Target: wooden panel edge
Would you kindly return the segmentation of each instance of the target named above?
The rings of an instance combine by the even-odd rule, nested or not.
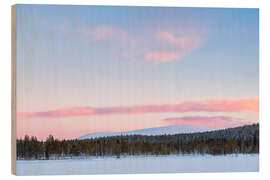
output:
[[[16,9],[16,5],[12,5],[11,8],[11,87],[11,113],[11,173],[15,175],[16,175],[16,64],[17,52],[16,43],[17,39],[16,34],[16,14],[17,16]]]

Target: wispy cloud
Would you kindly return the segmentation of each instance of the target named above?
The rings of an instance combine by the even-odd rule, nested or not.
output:
[[[128,41],[133,39],[127,32],[119,28],[103,25],[95,27],[87,27],[78,29],[78,31],[83,37],[85,39],[88,41],[92,42],[99,41],[104,41],[110,39],[125,41]]]
[[[145,56],[145,60],[146,59],[150,61],[157,62],[165,62],[175,60],[180,58],[181,56],[181,54],[177,52],[173,52],[159,51],[150,51],[152,52],[147,52]]]
[[[243,125],[243,119],[239,118],[232,117],[228,116],[188,116],[184,117],[180,117],[166,118],[165,121],[171,124],[178,125],[200,125],[214,127],[231,127]]]
[[[135,35],[130,32],[118,27],[114,27],[106,25],[99,25],[101,26],[89,27],[81,27],[75,31],[82,41],[87,41],[90,43],[103,43],[104,49],[109,47],[111,51],[115,51],[114,53],[125,58],[137,58],[156,63],[162,63],[172,61],[181,60],[185,56],[191,53],[201,46],[203,41],[202,35],[197,35],[194,31],[181,29],[177,30],[173,30],[155,31],[151,32],[153,36],[148,36],[141,34],[137,34]]]
[[[157,62],[166,62],[175,60],[179,60],[185,56],[189,54],[201,46],[202,42],[202,39],[192,33],[185,33],[180,36],[176,36],[175,33],[166,31],[162,31],[157,33],[154,35],[155,40],[159,40],[157,41],[164,46],[166,48],[155,51],[150,51],[145,53],[145,59],[150,61]]]
[[[191,47],[195,46],[195,37],[194,37],[190,35],[184,35],[181,37],[177,37],[172,33],[165,31],[161,31],[163,32],[160,32],[155,35],[157,39],[158,39],[169,42],[178,46],[179,47],[184,48]]]
[[[179,103],[158,105],[156,104],[144,105],[140,105],[124,107],[104,107],[100,108],[90,107],[78,107],[58,109],[52,111],[36,112],[21,112],[17,114],[17,119],[32,118],[55,118],[64,117],[85,116],[102,115],[125,114],[138,114],[153,113],[176,112],[240,112],[259,113],[259,99],[210,99],[212,100],[196,101],[192,101]]]

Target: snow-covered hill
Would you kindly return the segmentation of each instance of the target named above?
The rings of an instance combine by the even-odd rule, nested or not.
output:
[[[171,125],[173,126],[168,126],[152,128],[141,129],[137,130],[121,132],[100,132],[87,134],[76,139],[82,140],[83,139],[89,139],[101,137],[115,136],[124,135],[136,135],[134,134],[141,135],[151,135],[176,134],[185,133],[202,132],[214,130],[218,129],[216,128],[204,126],[192,125]]]

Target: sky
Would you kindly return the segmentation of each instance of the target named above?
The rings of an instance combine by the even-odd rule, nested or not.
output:
[[[46,139],[50,133],[60,139],[69,139],[93,132],[114,132],[173,125],[197,125],[224,128],[232,127],[259,122],[259,10],[255,9],[155,7],[77,6],[37,5],[17,5],[17,138],[21,138],[26,135],[35,136],[39,139]]]

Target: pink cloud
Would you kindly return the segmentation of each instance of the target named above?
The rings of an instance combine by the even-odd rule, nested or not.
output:
[[[177,37],[173,34],[169,32],[165,31],[161,32],[160,32],[156,34],[156,37],[159,39],[170,42],[171,43],[183,48],[194,46],[194,45],[195,44],[191,43],[195,41],[191,39],[195,38],[194,37],[186,35],[187,36]]]
[[[58,109],[53,111],[35,112],[26,112],[18,113],[17,116],[18,119],[31,118],[37,118],[35,117],[44,118],[53,118],[62,117],[79,116],[89,116],[94,114],[92,113],[95,113],[93,108],[85,107],[73,107],[75,108]]]
[[[124,107],[105,107],[101,108],[85,107],[80,107],[57,109],[52,111],[38,112],[21,112],[17,114],[17,119],[32,118],[55,118],[64,117],[85,116],[102,115],[125,114],[138,114],[153,113],[176,112],[240,112],[259,113],[259,99],[211,99],[213,100],[195,101],[184,102],[180,103],[168,104],[159,105],[161,104],[140,105]]]
[[[157,41],[158,40],[166,49],[167,50],[161,49],[157,51],[149,51],[145,53],[145,59],[150,61],[157,62],[166,62],[175,60],[179,60],[185,56],[189,54],[201,46],[202,42],[202,38],[197,37],[197,36],[192,33],[185,33],[184,35],[180,36],[176,36],[175,33],[170,32],[166,31],[162,31],[155,34],[154,37]],[[170,47],[169,51],[168,47]],[[165,44],[166,46],[163,45]]]
[[[146,59],[150,61],[162,62],[166,62],[170,61],[175,60],[181,57],[181,56],[178,52],[174,52],[158,51],[154,51],[146,53],[145,58]]]
[[[185,117],[179,117],[169,118],[165,119],[165,121],[171,124],[178,125],[200,125],[214,127],[228,127],[239,126],[244,124],[241,118],[236,118],[228,116],[213,116],[209,117],[205,116],[189,116]]]
[[[206,102],[208,105],[207,109],[214,109],[217,111],[231,112],[235,111],[242,112],[253,112],[258,113],[259,111],[259,99],[255,98],[253,98],[248,99],[215,99],[207,100]]]

